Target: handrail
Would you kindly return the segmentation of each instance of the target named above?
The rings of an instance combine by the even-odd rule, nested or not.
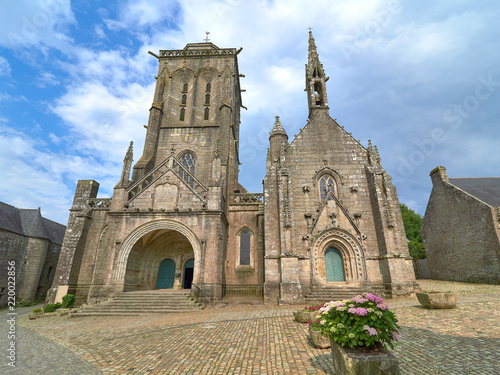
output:
[[[200,291],[204,298],[204,307],[206,307],[207,303],[207,297],[204,291],[194,283],[191,283],[191,285],[195,287],[198,291]],[[198,296],[196,296],[197,300],[198,303]]]

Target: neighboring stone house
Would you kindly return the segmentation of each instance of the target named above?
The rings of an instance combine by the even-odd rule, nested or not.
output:
[[[424,243],[432,279],[480,283],[500,284],[500,178],[448,178],[445,168],[441,166],[434,169],[430,174],[433,186],[422,224],[421,233]]]
[[[48,290],[52,284],[66,227],[43,217],[38,209],[19,209],[10,205],[0,202],[0,269],[0,306],[6,306],[8,298],[8,262],[15,261],[15,275],[16,297],[28,301],[45,298]]]
[[[250,193],[238,182],[241,93],[237,57],[240,50],[219,48],[210,42],[189,44],[182,50],[161,50],[158,57],[159,65],[156,88],[151,108],[143,154],[132,170],[132,144],[126,154],[122,175],[111,198],[96,198],[99,184],[91,179],[78,182],[62,252],[50,299],[58,299],[69,291],[76,292],[78,301],[93,300],[132,290],[199,287],[210,297],[216,299],[241,291],[255,293],[274,303],[303,301],[305,295],[326,288],[354,288],[399,294],[409,293],[416,285],[412,264],[408,251],[396,191],[381,163],[376,147],[364,147],[330,117],[326,91],[327,78],[320,62],[312,34],[310,33],[306,83],[310,120],[291,143],[278,117],[271,132],[263,193]]]

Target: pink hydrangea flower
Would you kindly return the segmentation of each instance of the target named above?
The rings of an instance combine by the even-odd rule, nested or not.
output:
[[[383,299],[380,297],[374,295],[370,293],[366,293],[364,297],[369,300],[378,304],[381,303],[383,303]]]
[[[364,316],[368,314],[367,310],[365,308],[359,307],[357,308],[355,313],[360,316]]]
[[[382,303],[378,303],[380,304],[377,304],[377,308],[381,309],[382,310],[386,310],[388,309],[388,305]]]
[[[353,302],[358,303],[364,303],[368,301],[367,299],[362,297],[361,295],[358,295],[354,297],[350,300]]]
[[[399,334],[397,332],[393,332],[392,335],[393,339],[397,341],[398,339],[399,341]]]
[[[355,314],[356,314],[357,311],[356,308],[352,307],[348,309],[348,313]]]

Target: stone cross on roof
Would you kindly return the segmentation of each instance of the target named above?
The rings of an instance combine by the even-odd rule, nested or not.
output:
[[[203,40],[207,43],[210,41],[209,36],[210,32],[206,31],[206,38]]]

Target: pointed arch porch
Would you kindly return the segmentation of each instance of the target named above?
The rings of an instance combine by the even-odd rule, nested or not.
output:
[[[154,231],[161,230],[170,230],[175,231],[183,235],[189,242],[193,250],[194,258],[193,282],[197,283],[201,273],[201,243],[194,232],[187,226],[179,222],[168,219],[163,219],[148,222],[136,228],[130,232],[121,245],[113,268],[112,277],[112,283],[116,292],[122,291],[125,283],[125,277],[127,266],[127,262],[130,254],[136,242],[144,236]]]

